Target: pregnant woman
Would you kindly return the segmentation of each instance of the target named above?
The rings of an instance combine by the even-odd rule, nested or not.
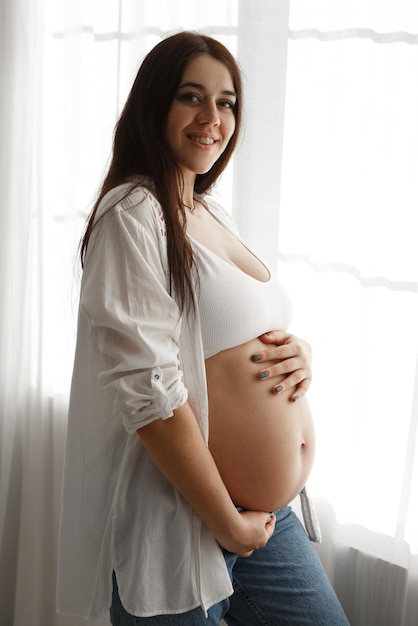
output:
[[[156,46],[143,61],[115,131],[112,161],[87,226],[82,245],[83,276],[66,448],[58,569],[58,611],[94,619],[109,609],[112,625],[216,625],[223,618],[229,625],[274,624],[347,625],[347,620],[305,532],[288,504],[305,485],[313,462],[314,436],[311,416],[304,392],[309,382],[308,347],[285,332],[291,318],[289,296],[268,267],[238,236],[227,214],[208,193],[228,163],[238,140],[242,110],[241,80],[237,64],[223,45],[207,36],[185,32],[169,37]]]

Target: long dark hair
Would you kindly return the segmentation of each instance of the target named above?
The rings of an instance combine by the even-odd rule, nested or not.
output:
[[[207,173],[197,175],[194,188],[195,193],[202,194],[210,189],[228,164],[237,143],[241,124],[242,108],[242,88],[239,68],[231,53],[217,40],[201,34],[189,32],[181,32],[165,39],[152,49],[142,62],[123,110],[115,128],[112,159],[106,176],[89,218],[81,244],[81,262],[83,267],[87,248],[94,225],[97,209],[102,199],[112,188],[141,176],[150,177],[153,190],[162,207],[167,227],[167,247],[170,276],[170,290],[176,293],[181,311],[194,305],[191,271],[193,260],[192,250],[185,233],[184,210],[180,194],[183,187],[183,179],[179,168],[168,146],[165,135],[167,117],[187,64],[197,55],[208,54],[225,65],[229,71],[237,94],[237,102],[234,108],[235,130],[224,152]]]

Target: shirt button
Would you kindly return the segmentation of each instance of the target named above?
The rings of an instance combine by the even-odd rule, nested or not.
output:
[[[159,374],[155,374],[154,377],[154,379],[158,380],[160,378]]]

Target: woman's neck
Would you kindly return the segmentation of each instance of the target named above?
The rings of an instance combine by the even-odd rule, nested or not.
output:
[[[196,177],[195,173],[188,172],[187,174],[183,171],[183,181],[182,200],[183,206],[189,209],[193,209],[195,201],[194,198],[194,188]]]

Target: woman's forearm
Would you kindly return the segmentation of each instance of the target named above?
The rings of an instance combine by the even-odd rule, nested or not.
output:
[[[266,544],[274,527],[274,521],[267,512],[247,512],[243,514],[238,513],[223,482],[212,456],[205,442],[195,417],[188,403],[174,411],[173,417],[163,420],[159,419],[137,431],[142,442],[159,469],[190,504],[196,513],[208,527],[221,546],[233,552],[244,555]]]

